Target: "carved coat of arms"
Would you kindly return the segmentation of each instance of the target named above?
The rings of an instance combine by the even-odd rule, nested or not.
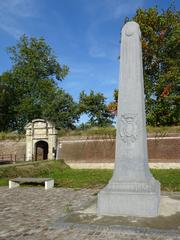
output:
[[[137,138],[137,114],[127,113],[126,114],[122,114],[121,117],[120,131],[120,135],[123,141],[128,144],[135,142]]]

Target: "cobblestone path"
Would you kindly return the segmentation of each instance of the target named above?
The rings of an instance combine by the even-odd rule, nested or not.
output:
[[[180,239],[177,237],[165,237],[167,236],[158,237],[155,235],[151,235],[144,233],[126,233],[108,228],[100,229],[97,225],[97,228],[85,228],[68,226],[57,229],[50,227],[57,219],[66,215],[73,210],[79,210],[90,201],[96,198],[96,190],[85,189],[79,190],[56,188],[45,191],[44,188],[34,187],[36,188],[23,188],[9,189],[6,187],[0,187],[0,240],[147,240],[171,240]]]

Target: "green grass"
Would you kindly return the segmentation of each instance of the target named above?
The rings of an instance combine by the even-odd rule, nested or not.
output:
[[[43,163],[34,163],[31,165],[0,167],[0,186],[8,185],[8,179],[15,177],[52,177],[55,181],[55,187],[76,188],[101,188],[108,183],[112,175],[112,170],[104,169],[71,169],[65,164],[61,161],[51,161]],[[161,184],[161,190],[166,191],[180,191],[180,169],[171,169],[167,170],[163,169],[153,169],[152,172],[155,178],[159,180]]]
[[[0,186],[4,186],[8,185],[8,178],[0,178]]]
[[[158,134],[165,133],[163,134],[167,133],[165,134],[170,133],[180,133],[180,126],[165,126],[157,127],[147,126],[147,132],[150,133],[160,133]]]
[[[52,177],[54,177],[56,186],[61,187],[80,188],[101,188],[105,185],[106,185],[112,175],[112,170],[93,169],[65,169],[58,175],[56,175],[52,174]]]
[[[161,185],[161,190],[166,191],[180,191],[180,169],[152,169],[151,171],[153,175],[156,179],[160,181]]]

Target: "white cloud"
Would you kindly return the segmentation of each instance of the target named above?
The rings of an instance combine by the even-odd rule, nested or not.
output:
[[[12,14],[12,15],[22,17],[30,17],[35,14],[35,9],[34,2],[35,4],[34,0],[1,0],[0,3],[0,8],[1,12]]]
[[[17,38],[24,32],[21,24],[24,19],[36,16],[37,12],[37,9],[35,4],[35,0],[0,0],[0,29],[1,29],[16,38]]]
[[[104,1],[90,0],[92,1],[88,1],[85,7],[87,14],[97,20],[103,21],[110,20],[110,19],[122,17],[126,15],[134,14],[137,8],[142,7],[144,2],[144,0],[102,0]]]
[[[13,25],[9,24],[8,25],[6,21],[6,24],[5,24],[1,22],[0,24],[0,28],[4,31],[11,35],[15,38],[18,38],[19,36],[23,34],[23,32],[19,29],[15,29],[17,28]]]
[[[136,9],[143,6],[143,0],[135,0],[137,1],[131,0],[105,0],[107,9],[107,17],[111,18],[115,18],[116,19],[122,17],[124,17],[128,15],[135,14]]]
[[[102,36],[101,35],[101,26],[105,23],[101,22],[98,22],[98,21],[96,22],[91,24],[87,32],[88,50],[90,56],[94,58],[105,58],[110,60],[114,60],[118,57],[119,51],[119,47],[118,40],[115,42],[107,36],[104,40]]]
[[[101,58],[105,57],[112,60],[113,59],[118,56],[119,50],[119,46],[118,41],[117,39],[117,43],[112,42],[112,40],[108,40],[108,37],[106,37],[106,42],[102,40],[101,33],[101,29],[102,29],[111,21],[118,20],[119,24],[124,20],[125,16],[128,16],[134,14],[137,8],[142,6],[143,4],[143,0],[104,0],[102,1],[89,1],[86,6],[85,10],[89,15],[92,20],[90,25],[89,26],[88,30],[87,35],[89,46],[89,55],[92,57],[97,58]]]
[[[98,58],[102,58],[106,57],[106,53],[105,52],[98,44],[98,42],[94,43],[91,42],[91,46],[89,48],[89,53],[91,57]]]

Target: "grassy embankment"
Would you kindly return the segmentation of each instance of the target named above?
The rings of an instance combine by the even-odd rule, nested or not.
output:
[[[72,169],[67,166],[63,161],[47,161],[43,162],[37,162],[29,164],[16,166],[0,166],[0,186],[8,185],[8,179],[16,177],[52,177],[55,181],[55,187],[86,188],[102,188],[108,182],[112,175],[112,170],[102,169]],[[166,191],[180,191],[180,169],[172,169],[168,170],[160,169],[157,170],[153,169],[152,173],[156,179],[158,179],[161,183],[161,190]]]
[[[115,137],[116,133],[116,129],[112,127],[104,127],[106,128],[100,127],[95,127],[91,128],[82,130],[78,129],[72,130],[59,130],[58,136],[60,137],[65,136],[98,136]],[[161,136],[165,135],[169,133],[180,133],[180,126],[173,126],[167,127],[169,126],[163,127],[155,127],[147,126],[147,132],[149,133],[153,133],[158,135]],[[14,140],[18,140],[25,137],[25,135],[23,134],[19,134],[12,132],[0,132],[0,140],[7,140],[5,139]]]
[[[59,132],[59,136],[100,136],[115,137],[116,133],[116,129],[111,127],[105,127],[107,128],[99,127],[93,127],[95,128],[91,128],[83,130],[75,129],[77,130],[68,130],[70,131],[64,130],[60,130]],[[163,135],[170,133],[180,133],[180,126],[173,126],[167,127],[169,126],[163,127],[155,127],[147,126],[147,131],[148,133],[152,133],[156,134]]]

